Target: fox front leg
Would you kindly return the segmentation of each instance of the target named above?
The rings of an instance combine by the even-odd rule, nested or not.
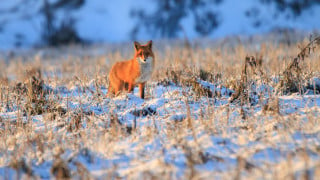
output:
[[[140,92],[140,96],[143,100],[144,98],[145,93],[144,95],[144,93],[145,83],[140,83],[139,86]]]

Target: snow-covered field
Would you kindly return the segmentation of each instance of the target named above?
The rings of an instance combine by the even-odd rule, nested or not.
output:
[[[205,179],[281,179],[298,178],[317,179],[320,175],[320,92],[309,89],[305,94],[293,93],[285,95],[276,93],[277,78],[271,78],[273,82],[264,82],[253,76],[249,78],[256,83],[251,88],[255,87],[254,104],[234,102],[230,104],[230,99],[236,88],[232,84],[232,77],[239,82],[245,52],[250,53],[250,48],[240,45],[234,48],[193,50],[176,47],[157,54],[157,62],[162,62],[155,73],[155,77],[147,84],[146,99],[139,99],[137,87],[132,95],[124,93],[114,98],[106,98],[108,83],[104,80],[111,63],[123,57],[117,52],[100,57],[64,55],[59,54],[60,60],[49,57],[31,57],[31,63],[26,56],[22,62],[20,55],[5,65],[1,81],[0,124],[0,179],[23,179],[27,178],[44,179],[59,177],[78,179]],[[292,47],[281,46],[283,49],[267,44],[263,51],[265,65],[263,69],[268,77],[278,77],[283,63],[283,55],[290,57],[297,53]],[[19,93],[13,88],[19,80],[19,71],[36,66],[41,69],[44,82],[42,90],[35,93],[37,95]],[[316,54],[306,61],[306,71],[312,74],[314,89],[320,88],[319,73],[319,54]],[[46,94],[43,101],[36,101],[43,104],[44,112],[31,113],[38,105],[29,98],[39,97],[41,92]],[[216,68],[212,73],[218,77],[205,78],[196,71],[197,66],[204,68]],[[196,89],[200,86],[210,90],[211,95],[202,94]],[[185,67],[190,50],[195,60]],[[177,81],[189,78],[196,84]],[[183,72],[179,77],[179,65]],[[5,81],[5,76],[9,77],[9,82]],[[189,75],[190,66],[193,72]],[[29,90],[27,77],[26,85]]]
[[[81,92],[76,88],[63,90],[55,96],[60,96],[59,103],[69,111],[67,115],[52,120],[48,119],[48,114],[20,118],[17,111],[0,113],[2,126],[2,148],[0,174],[2,178],[7,179],[18,177],[23,178],[28,171],[32,171],[32,176],[44,179],[52,178],[52,165],[61,159],[73,178],[87,176],[93,178],[103,178],[114,177],[139,179],[152,177],[181,179],[190,177],[207,179],[216,178],[235,178],[239,176],[255,178],[261,177],[269,179],[278,178],[288,178],[292,176],[302,177],[306,173],[312,177],[317,177],[316,173],[319,169],[320,153],[319,155],[320,135],[319,117],[320,109],[320,95],[303,95],[279,96],[280,114],[263,113],[260,106],[252,107],[249,117],[245,120],[239,118],[240,108],[235,105],[227,105],[226,96],[219,98],[202,98],[194,100],[189,90],[173,85],[165,86],[152,83],[150,89],[150,96],[143,100],[132,94],[125,94],[113,99],[104,98],[96,99],[90,91]],[[111,120],[114,116],[123,124],[112,128]],[[80,116],[79,127],[71,122],[76,116]],[[14,126],[20,122],[27,127],[16,127],[17,133],[13,133]],[[15,169],[12,161],[18,161]],[[22,160],[27,168],[21,166]]]

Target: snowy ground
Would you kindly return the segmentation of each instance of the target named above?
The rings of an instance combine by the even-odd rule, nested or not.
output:
[[[80,87],[54,87],[50,99],[55,99],[62,107],[67,109],[67,114],[57,117],[54,121],[50,120],[50,114],[43,114],[29,117],[18,115],[22,112],[3,109],[0,114],[1,131],[1,148],[0,159],[0,179],[24,178],[29,171],[33,178],[49,179],[53,177],[52,170],[53,165],[61,160],[73,177],[88,177],[96,179],[115,178],[139,179],[144,178],[171,178],[175,179],[196,178],[210,179],[215,178],[231,179],[238,177],[274,179],[275,178],[286,179],[290,177],[319,177],[320,163],[320,121],[320,95],[295,95],[279,97],[279,103],[280,113],[263,111],[261,106],[246,107],[249,115],[244,121],[240,116],[240,106],[228,103],[229,93],[233,91],[210,84],[211,90],[221,91],[222,96],[211,98],[203,97],[195,98],[191,89],[178,86],[174,84],[164,85],[157,83],[149,83],[145,100],[139,99],[137,87],[134,94],[124,94],[112,99],[96,95],[95,82],[91,81],[85,89]],[[11,129],[20,120],[30,129],[16,130],[20,133],[10,134],[15,130]],[[78,129],[70,122],[78,113],[82,117]],[[110,119],[118,119],[122,125],[113,126]],[[105,94],[107,90],[102,87],[102,93]],[[11,164],[16,161],[16,166]]]

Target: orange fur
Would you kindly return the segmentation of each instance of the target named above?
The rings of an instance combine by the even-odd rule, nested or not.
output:
[[[149,41],[146,45],[141,45],[137,42],[134,42],[135,52],[133,59],[125,61],[115,63],[112,67],[109,74],[109,86],[108,95],[114,94],[117,95],[122,91],[126,91],[131,92],[133,91],[135,85],[139,85],[140,93],[140,97],[144,99],[144,89],[146,81],[149,79],[154,68],[154,54],[152,50],[152,41]]]

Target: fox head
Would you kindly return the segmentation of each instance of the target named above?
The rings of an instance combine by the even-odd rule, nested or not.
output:
[[[152,41],[150,40],[147,44],[143,45],[142,45],[139,43],[135,41],[134,43],[135,53],[135,60],[136,58],[139,62],[143,63],[146,63],[152,60],[153,58],[154,60],[154,55],[152,49]]]

